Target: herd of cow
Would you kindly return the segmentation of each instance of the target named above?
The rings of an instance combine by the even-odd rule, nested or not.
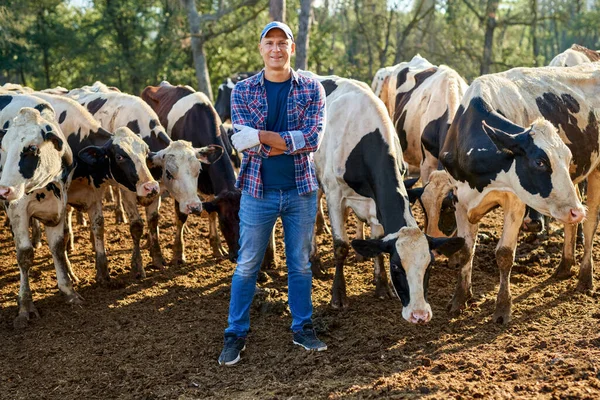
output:
[[[448,310],[453,314],[461,311],[471,296],[471,273],[479,220],[498,205],[504,212],[503,232],[495,251],[501,279],[493,321],[508,323],[511,319],[510,275],[520,228],[527,227],[540,212],[564,223],[565,240],[562,260],[554,275],[561,278],[571,276],[578,223],[586,217],[577,184],[587,179],[587,215],[583,226],[585,242],[577,289],[583,291],[593,290],[592,244],[600,205],[600,126],[600,61],[600,53],[575,45],[552,60],[551,67],[520,68],[476,78],[469,86],[457,72],[446,66],[435,66],[417,54],[411,61],[378,70],[371,86],[350,79],[299,72],[319,79],[326,91],[326,128],[314,160],[321,189],[326,199],[333,238],[335,274],[331,302],[332,307],[348,307],[343,264],[351,246],[364,257],[375,257],[376,296],[400,298],[403,318],[413,323],[427,323],[433,315],[426,294],[434,254],[443,254],[459,267],[457,288]],[[28,275],[33,259],[36,220],[43,222],[57,275],[58,286],[71,304],[83,301],[72,286],[77,279],[66,256],[72,245],[71,214],[73,210],[88,212],[96,261],[96,281],[104,284],[110,279],[104,243],[104,220],[102,205],[106,190],[114,186],[129,221],[133,245],[131,268],[137,277],[145,277],[140,244],[144,229],[137,205],[145,206],[150,256],[154,267],[164,267],[158,228],[160,200],[164,192],[174,199],[177,226],[172,263],[185,263],[184,225],[189,215],[208,211],[210,244],[215,257],[225,256],[217,228],[217,222],[227,243],[229,260],[235,261],[238,251],[240,192],[234,187],[238,156],[228,140],[232,129],[221,123],[230,117],[229,99],[235,82],[229,78],[220,88],[214,108],[207,97],[187,86],[173,86],[166,82],[146,88],[138,98],[99,83],[70,90],[58,87],[37,92],[18,85],[5,84],[0,90],[0,192],[13,232],[21,278],[15,327],[24,327],[31,316],[38,314],[33,302]],[[350,243],[345,227],[349,209],[358,216],[357,238]],[[419,228],[409,207],[417,200],[425,214],[424,232]],[[416,189],[405,178],[408,170],[419,171],[422,187]],[[322,273],[316,245],[310,258],[315,276]],[[363,222],[370,226],[371,239],[363,240]],[[383,252],[390,255],[389,277],[383,262]],[[273,263],[271,248],[262,265]],[[317,223],[316,230],[329,230],[325,225]]]

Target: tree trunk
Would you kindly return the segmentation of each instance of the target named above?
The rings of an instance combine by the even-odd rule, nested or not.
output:
[[[531,4],[532,20],[530,30],[533,56],[534,60],[534,66],[537,67],[539,66],[539,53],[540,55],[539,45],[537,39],[537,25],[538,13],[537,15],[538,7],[538,0],[531,0]]]
[[[480,75],[489,74],[490,72],[490,67],[492,63],[493,55],[493,47],[494,31],[497,25],[497,13],[499,2],[499,0],[488,0],[486,10],[486,19],[484,43],[483,57],[480,69]]]
[[[196,7],[195,0],[181,0],[186,10],[190,27],[191,39],[191,44],[196,75],[198,83],[198,90],[207,95],[212,102],[213,98],[206,56],[204,50],[205,39],[201,32],[200,25],[200,17]]]
[[[311,23],[311,12],[313,0],[301,0],[301,9],[299,17],[299,27],[298,34],[296,38],[296,56],[295,65],[296,69],[307,69],[307,65],[309,44],[309,35]]]
[[[285,0],[270,0],[270,4],[269,9],[270,16],[273,21],[278,21],[285,22],[286,3]]]

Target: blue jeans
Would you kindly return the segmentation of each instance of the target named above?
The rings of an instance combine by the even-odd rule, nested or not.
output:
[[[258,274],[272,230],[278,217],[282,218],[288,275],[288,300],[292,318],[291,331],[301,330],[304,325],[311,323],[312,311],[312,273],[309,258],[317,207],[316,191],[300,196],[296,189],[286,191],[274,190],[265,190],[262,199],[255,198],[245,193],[242,194],[239,214],[240,222],[240,231],[238,263],[232,279],[228,324],[225,333],[233,333],[239,336],[246,336],[250,325],[250,307],[253,299]]]

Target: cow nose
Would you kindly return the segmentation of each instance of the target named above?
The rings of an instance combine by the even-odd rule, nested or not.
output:
[[[14,190],[10,187],[9,187],[4,186],[0,187],[0,199],[5,200],[10,196],[13,191]]]
[[[410,318],[410,322],[417,324],[422,324],[427,323],[430,319],[431,317],[429,312],[424,310],[417,310],[412,312],[411,313]]]
[[[148,182],[144,184],[143,183],[143,188],[146,194],[149,195],[157,194],[159,190],[159,186],[158,182]]]
[[[570,212],[570,223],[578,223],[582,221],[585,217],[585,211],[583,211],[579,209],[571,209]]]
[[[188,204],[186,208],[187,214],[196,214],[196,215],[201,213],[202,209],[201,203],[197,202],[199,203],[192,203]]]

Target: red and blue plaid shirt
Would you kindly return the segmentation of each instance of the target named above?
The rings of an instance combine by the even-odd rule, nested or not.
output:
[[[318,185],[313,157],[313,153],[317,150],[321,140],[325,125],[325,91],[321,83],[314,79],[299,74],[292,70],[292,82],[290,94],[287,101],[287,107],[288,131],[278,133],[285,141],[287,149],[284,153],[294,156],[296,186],[300,195],[309,193],[318,189]],[[231,115],[232,123],[248,126],[260,130],[266,130],[267,108],[267,98],[264,83],[264,69],[261,72],[236,84],[232,92],[231,103]],[[263,144],[244,151],[242,162],[236,184],[242,191],[256,198],[263,198],[263,185],[260,172],[263,158],[268,157],[271,149],[268,145]]]

